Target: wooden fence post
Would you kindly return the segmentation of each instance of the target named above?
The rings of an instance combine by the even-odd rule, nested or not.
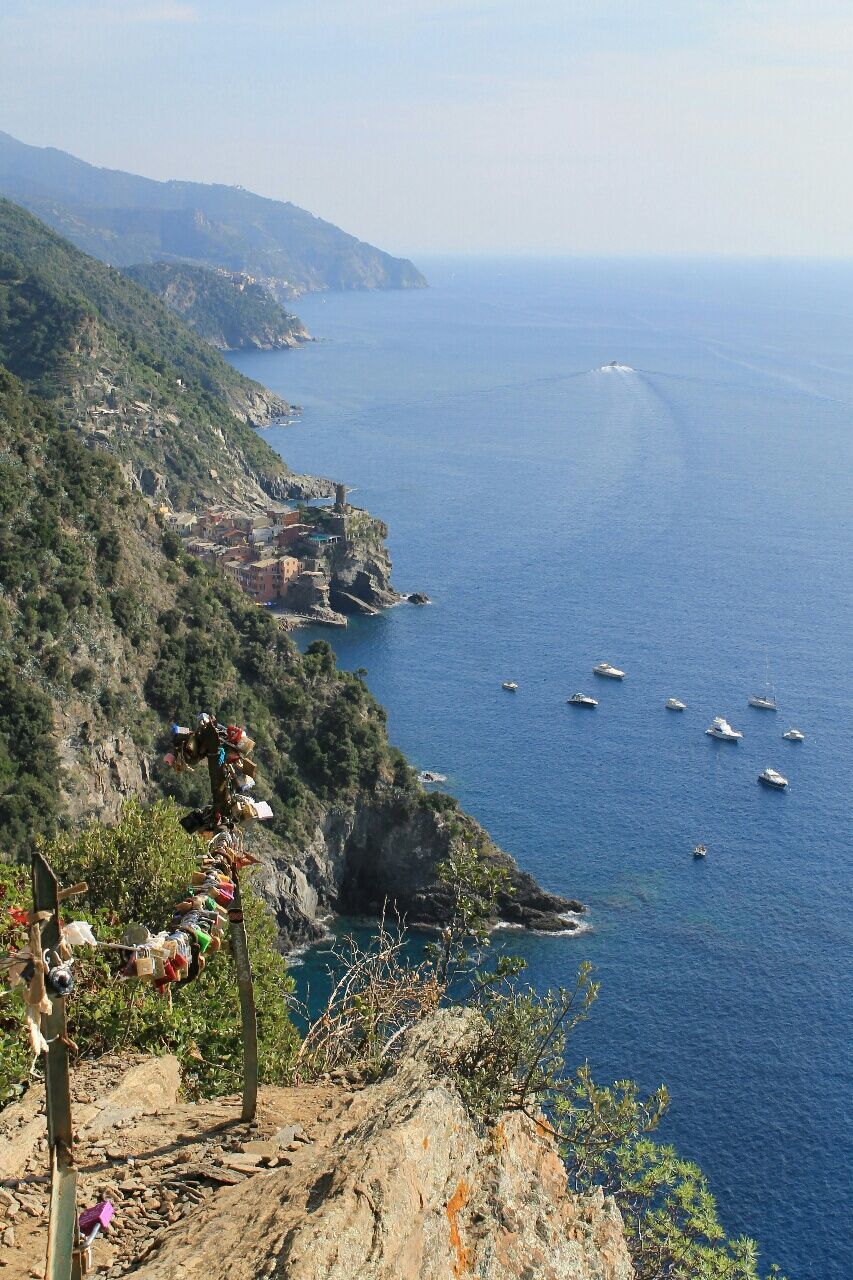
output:
[[[235,890],[234,897],[229,915],[232,953],[236,971],[241,1012],[244,1059],[241,1121],[252,1121],[256,1111],[258,1075],[257,1024],[250,957],[242,907],[242,900],[238,872],[234,871]]]
[[[66,1030],[65,998],[51,995],[52,1013],[42,1016],[41,1031],[48,1043],[45,1066],[47,1128],[51,1167],[51,1183],[46,1280],[79,1280],[81,1269],[78,1234],[76,1195],[77,1174],[74,1166],[69,1064]],[[51,912],[41,929],[41,948],[52,956],[60,940],[59,891],[55,874],[39,852],[32,857],[32,882],[34,910]]]

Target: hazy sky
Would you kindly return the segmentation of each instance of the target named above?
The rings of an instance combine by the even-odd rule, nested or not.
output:
[[[702,252],[853,256],[853,0],[342,0],[89,0],[0,0],[0,127],[28,142],[59,147],[98,164],[151,175],[238,183],[267,195],[290,199],[397,253],[457,251],[552,253]]]

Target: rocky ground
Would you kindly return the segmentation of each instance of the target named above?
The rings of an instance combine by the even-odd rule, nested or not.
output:
[[[517,1115],[508,1116],[488,1134],[478,1132],[451,1086],[431,1064],[442,1048],[457,1042],[466,1025],[460,1015],[444,1012],[415,1031],[402,1058],[383,1082],[365,1086],[356,1074],[339,1073],[312,1085],[261,1089],[257,1121],[241,1125],[237,1098],[193,1105],[179,1100],[177,1063],[171,1058],[122,1058],[83,1066],[74,1074],[80,1206],[108,1196],[117,1208],[109,1234],[94,1243],[95,1269],[113,1280],[128,1273],[150,1280],[253,1280],[275,1276],[298,1280],[455,1280],[630,1280],[632,1272],[617,1208],[600,1194],[580,1197],[569,1194],[558,1153],[542,1128]],[[36,1280],[44,1275],[48,1153],[36,1088],[0,1116],[0,1267],[4,1280]]]

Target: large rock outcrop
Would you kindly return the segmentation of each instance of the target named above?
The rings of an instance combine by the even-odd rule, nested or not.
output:
[[[633,1274],[617,1207],[600,1193],[580,1197],[569,1192],[559,1154],[543,1126],[509,1113],[488,1133],[480,1130],[434,1062],[466,1035],[468,1015],[444,1011],[414,1030],[402,1057],[387,1079],[364,1088],[354,1079],[262,1091],[255,1125],[240,1125],[237,1099],[190,1105],[175,1102],[173,1060],[158,1059],[154,1075],[138,1060],[118,1084],[111,1074],[99,1087],[98,1068],[88,1067],[89,1104],[79,1112],[78,1167],[83,1202],[107,1193],[118,1208],[111,1232],[95,1241],[95,1269],[154,1280],[466,1280],[630,1280]],[[15,1158],[3,1172],[0,1216],[10,1211],[11,1235],[0,1231],[0,1252],[6,1280],[25,1280],[37,1274],[44,1255],[47,1195],[43,1116],[26,1101],[4,1112],[3,1127],[15,1138]]]
[[[387,526],[382,521],[359,509],[347,508],[345,540],[332,555],[330,562],[330,604],[344,613],[360,612],[360,605],[375,610],[398,603],[401,598],[390,583],[391,563],[385,540],[388,534]]]
[[[411,923],[437,924],[447,917],[447,892],[436,878],[436,866],[450,854],[452,842],[462,824],[466,837],[490,849],[490,857],[508,873],[509,890],[499,896],[497,920],[546,932],[571,932],[579,926],[574,916],[585,909],[581,903],[545,891],[506,854],[490,844],[484,830],[473,820],[454,809],[444,813],[431,807],[389,796],[351,808],[329,810],[310,836],[291,852],[269,847],[258,875],[258,887],[274,912],[284,948],[320,937],[327,919],[334,913],[377,915],[385,909],[397,911]]]

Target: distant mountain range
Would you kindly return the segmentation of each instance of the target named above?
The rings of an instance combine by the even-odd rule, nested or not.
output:
[[[238,187],[178,181],[161,182],[116,170],[101,169],[57,149],[29,146],[0,131],[0,193],[28,209],[84,251],[116,267],[155,262],[186,263],[240,273],[259,282],[281,303],[308,291],[424,287],[427,281],[409,260],[393,257],[290,203],[264,198]]]

